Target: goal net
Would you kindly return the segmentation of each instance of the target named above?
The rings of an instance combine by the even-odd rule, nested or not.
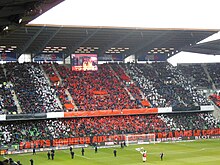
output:
[[[126,143],[127,145],[132,144],[148,144],[152,143],[155,144],[155,134],[128,134],[127,136],[126,134],[125,140],[126,138]]]

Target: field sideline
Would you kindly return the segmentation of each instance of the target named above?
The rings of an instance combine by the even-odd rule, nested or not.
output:
[[[31,153],[15,155],[5,155],[8,157],[12,157],[16,161],[20,160],[23,165],[28,165],[30,164],[29,160],[32,158],[34,161],[34,165],[72,165],[70,164],[79,165],[138,165],[143,164],[154,165],[194,165],[220,165],[220,139],[208,140],[202,140],[190,142],[168,143],[163,143],[143,145],[131,145],[123,149],[116,147],[117,153],[117,157],[113,157],[113,148],[106,148],[98,149],[98,153],[95,153],[93,148],[91,147],[85,149],[85,156],[81,156],[81,149],[72,149],[75,153],[75,158],[72,160],[70,155],[69,150],[60,150],[55,152],[55,160],[47,160],[46,152],[37,152],[36,156]],[[143,163],[142,160],[142,156],[135,148],[145,147],[143,148],[147,150],[147,162]],[[162,162],[160,159],[160,153],[164,151],[164,159]],[[4,159],[1,155],[0,160]]]

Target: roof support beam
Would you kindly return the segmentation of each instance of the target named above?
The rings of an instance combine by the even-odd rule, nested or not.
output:
[[[25,52],[33,42],[39,35],[43,30],[45,27],[45,26],[41,27],[34,35],[35,36],[33,36],[25,43],[23,47],[19,53],[19,56],[24,53],[25,53]]]
[[[157,42],[162,38],[167,36],[167,34],[171,33],[169,32],[164,32],[166,33],[157,36],[153,39],[143,43],[144,44],[139,44],[141,45],[136,48],[136,49],[126,52],[126,54],[130,54],[129,55],[137,53],[139,51],[140,51],[146,47],[150,47],[151,46],[155,43],[159,43]],[[168,37],[167,39],[169,39]]]
[[[36,49],[38,50],[34,52],[36,52],[35,55],[41,53],[42,51],[47,45],[55,36],[62,28],[62,26],[60,27],[49,36],[45,41],[39,48],[40,49]]]
[[[70,47],[66,49],[68,49],[67,56],[68,56],[72,53],[78,48],[85,43],[92,37],[101,29],[99,28],[97,29],[89,35],[84,38],[79,42],[74,45],[75,46],[70,46]]]
[[[125,35],[117,40],[112,42],[103,48],[101,48],[103,49],[99,51],[99,54],[103,55],[102,54],[107,50],[105,49],[109,49],[114,46],[121,42],[127,38],[134,33],[135,30],[134,30],[130,32]]]

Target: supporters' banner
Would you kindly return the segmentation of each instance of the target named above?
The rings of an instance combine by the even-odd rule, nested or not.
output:
[[[53,53],[49,54],[40,54],[35,56],[34,59],[35,62],[42,61],[49,61],[47,62],[52,61],[50,62],[55,61],[63,61],[63,54],[61,53]]]
[[[214,106],[212,105],[208,105],[206,106],[200,106],[201,111],[213,111],[214,110]]]
[[[64,112],[48,112],[47,114],[47,118],[63,118],[64,116]]]
[[[158,109],[156,108],[143,108],[141,109],[131,109],[115,110],[107,110],[91,111],[84,111],[68,112],[64,112],[64,117],[80,117],[87,116],[85,117],[99,116],[103,116],[120,115],[124,115],[141,114],[149,114],[158,113]]]
[[[2,52],[4,53],[0,53],[0,60],[3,61],[17,61],[16,54],[17,53],[8,53]]]
[[[199,136],[205,136],[212,135],[212,136],[216,135],[220,135],[220,128],[215,128],[217,129],[201,130],[193,130],[177,131],[163,132],[159,133],[155,133],[157,139],[158,138],[165,138],[184,137]]]
[[[6,120],[22,120],[37,119],[46,119],[47,115],[46,113],[36,113],[32,114],[22,114],[10,115],[6,115]]]
[[[172,108],[173,113],[174,111],[177,112],[177,111],[180,112],[185,112],[183,113],[188,112],[192,111],[190,112],[195,111],[200,111],[200,106],[198,106],[184,107],[175,106],[173,107]]]
[[[0,121],[2,121],[6,120],[6,115],[0,115]]]
[[[96,95],[107,95],[109,93],[106,91],[93,91],[93,94]]]
[[[49,78],[51,82],[56,82],[60,81],[59,77],[55,75],[56,76],[50,76]]]
[[[20,145],[20,149],[38,148],[49,147],[54,147],[65,146],[83,144],[93,144],[102,143],[119,144],[118,142],[126,140],[125,135],[105,135],[101,136],[92,136],[82,137],[66,138],[47,140],[39,140],[23,142],[20,142],[19,147]],[[155,133],[157,141],[172,141],[187,140],[202,139],[206,138],[219,137],[220,133],[220,128],[215,128],[217,129],[201,130],[195,130],[175,131],[167,132]]]
[[[118,143],[119,141],[123,141],[125,140],[125,136],[123,135],[105,135],[101,136],[91,136],[83,137],[65,138],[61,139],[45,140],[38,140],[32,141],[20,142],[19,147],[21,149],[27,149],[34,148],[50,147],[67,146],[71,145],[88,144],[94,144],[108,142],[114,142]]]
[[[168,113],[172,112],[172,107],[161,107],[163,108],[158,108],[158,113]]]
[[[168,57],[167,54],[152,54],[154,55],[150,54],[146,54],[138,57],[138,61],[166,61]]]
[[[123,61],[123,59],[124,59],[122,54],[104,54],[103,56],[99,56],[98,59],[100,61]]]

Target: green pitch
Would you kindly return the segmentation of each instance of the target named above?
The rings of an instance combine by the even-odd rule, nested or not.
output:
[[[30,164],[29,160],[32,158],[34,161],[34,165],[72,165],[70,164],[79,165],[141,165],[145,164],[152,165],[194,165],[220,165],[220,138],[215,140],[203,140],[191,142],[168,143],[164,143],[145,145],[131,145],[122,149],[119,147],[112,148],[98,149],[98,153],[95,153],[93,148],[85,148],[85,156],[81,156],[81,149],[72,149],[75,153],[75,158],[72,160],[70,155],[69,150],[56,150],[55,155],[55,160],[47,160],[46,152],[37,152],[37,155],[28,154],[10,155],[16,161],[20,160],[23,165],[28,165]],[[134,148],[139,148],[143,146],[146,151],[147,149],[147,162],[143,163],[142,160],[142,155]],[[113,149],[117,149],[117,157],[113,157]],[[162,151],[164,154],[164,159],[162,162],[160,159],[160,154]]]

